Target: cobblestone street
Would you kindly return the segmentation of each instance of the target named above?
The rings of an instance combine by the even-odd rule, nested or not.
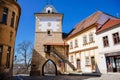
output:
[[[120,80],[120,74],[119,73],[111,74],[113,73],[109,74],[104,74],[100,77],[88,76],[66,76],[68,75],[60,76],[50,76],[38,77],[34,77],[24,76],[20,75],[14,76],[14,80]]]

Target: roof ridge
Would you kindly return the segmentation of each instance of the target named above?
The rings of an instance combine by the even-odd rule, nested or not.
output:
[[[86,20],[92,16],[98,13],[98,12],[102,14],[104,12],[98,11],[97,11],[93,13],[84,19],[80,21],[80,23],[76,24],[74,28],[76,28],[77,25],[85,21]]]

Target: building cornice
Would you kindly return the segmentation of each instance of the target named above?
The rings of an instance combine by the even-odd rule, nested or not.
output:
[[[99,48],[97,47],[99,46],[95,46],[93,47],[92,47],[84,49],[74,51],[69,53],[70,54],[75,54],[80,52],[87,51],[95,49]]]

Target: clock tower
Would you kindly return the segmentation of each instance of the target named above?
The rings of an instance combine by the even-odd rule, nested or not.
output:
[[[57,43],[63,43],[62,34],[62,21],[63,15],[57,12],[57,10],[52,6],[54,5],[49,5],[45,6],[45,7],[41,13],[37,13],[35,14],[36,20],[36,25],[35,40],[35,48],[39,53],[40,51],[40,54],[44,57],[45,57],[44,48],[44,46],[43,45],[47,43],[54,43],[52,42]]]
[[[35,39],[34,50],[32,58],[32,63],[30,75],[32,76],[33,75],[44,75],[44,70],[52,70],[50,69],[44,69],[44,65],[48,63],[53,63],[55,70],[55,74],[57,74],[58,69],[63,68],[59,65],[61,65],[60,61],[62,61],[58,54],[58,52],[56,52],[55,53],[55,49],[53,53],[51,48],[56,48],[56,51],[59,50],[57,51],[62,52],[59,54],[65,53],[64,48],[64,42],[62,36],[62,24],[63,14],[58,13],[56,9],[52,6],[54,5],[46,5],[42,11],[41,13],[35,13],[36,22]],[[53,69],[52,71],[54,71]],[[61,71],[60,69],[59,71]]]

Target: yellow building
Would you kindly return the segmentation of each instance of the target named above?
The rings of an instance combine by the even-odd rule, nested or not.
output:
[[[13,61],[14,53],[14,48],[16,36],[16,31],[17,33],[19,19],[20,17],[21,9],[17,2],[15,1],[17,0],[0,0],[0,74],[6,74],[7,72],[8,76],[11,76],[12,74]]]

